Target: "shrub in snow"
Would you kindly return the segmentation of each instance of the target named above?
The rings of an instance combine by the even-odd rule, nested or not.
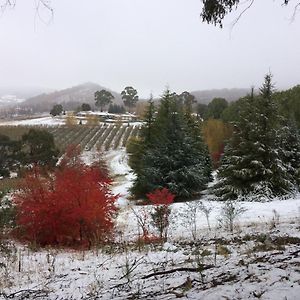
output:
[[[138,244],[148,243],[151,242],[152,238],[149,233],[149,222],[148,224],[149,216],[148,211],[147,211],[144,209],[142,209],[136,210],[132,208],[132,211],[136,219],[138,227]]]
[[[209,230],[210,228],[209,216],[212,209],[211,207],[207,206],[206,206],[200,201],[192,201],[190,202],[186,202],[184,207],[179,214],[181,218],[181,220],[182,226],[189,230],[192,236],[193,240],[197,239],[198,226],[197,228],[197,218],[199,217],[199,213],[201,212],[205,215],[207,222]]]
[[[238,201],[227,200],[223,205],[221,209],[221,213],[220,217],[219,222],[227,228],[231,232],[233,232],[234,226],[234,222],[247,210],[241,205],[242,204]]]
[[[16,204],[17,216],[16,220],[17,224],[16,236],[21,239],[44,246],[47,245],[64,245],[68,246],[83,245],[90,245],[95,242],[104,242],[111,236],[114,225],[114,214],[116,211],[115,203],[117,196],[112,195],[109,186],[111,182],[107,175],[106,170],[104,171],[95,165],[89,166],[84,165],[79,157],[79,153],[73,148],[64,157],[59,169],[52,173],[47,175],[41,172],[39,168],[35,168],[26,174],[20,190],[13,195],[13,202]]]
[[[168,234],[169,221],[169,217],[171,212],[171,208],[168,206],[173,203],[175,197],[176,196],[171,193],[165,188],[164,188],[160,190],[158,189],[151,193],[148,193],[147,196],[150,201],[155,207],[154,206],[154,211],[151,213],[152,225],[158,230],[160,239],[163,240],[167,240]]]
[[[4,240],[13,228],[14,228],[15,224],[15,208],[13,204],[12,205],[11,197],[2,192],[0,192],[0,252],[1,252],[8,247],[4,246],[8,243]]]

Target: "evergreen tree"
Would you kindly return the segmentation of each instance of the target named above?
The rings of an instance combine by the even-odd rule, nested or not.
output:
[[[82,103],[81,107],[80,108],[81,111],[91,111],[91,107],[90,104],[86,103]]]
[[[152,140],[153,142],[154,134],[154,130],[155,112],[156,112],[154,103],[152,95],[151,95],[149,100],[148,102],[148,106],[143,119],[144,119],[145,125],[142,129],[143,133],[143,135],[145,138],[145,143],[147,144],[151,143]]]
[[[7,136],[0,134],[0,177],[7,177],[10,175],[10,171],[12,171],[14,166],[17,162],[16,157],[17,154],[20,149],[20,142],[17,141],[13,141]]]
[[[215,98],[208,104],[205,118],[207,119],[211,118],[216,119],[221,119],[223,113],[228,106],[228,102],[223,98]]]
[[[191,106],[187,105],[189,106],[185,106],[185,111],[184,115],[187,126],[187,135],[192,137],[191,138],[191,143],[193,147],[194,148],[198,150],[203,156],[205,160],[204,168],[203,170],[206,177],[209,178],[209,181],[213,179],[211,174],[212,168],[212,163],[209,152],[208,147],[204,142],[204,140],[202,136],[202,122],[200,122],[194,115],[193,117]]]
[[[146,111],[144,115],[144,126],[142,127],[140,137],[134,137],[130,139],[126,147],[126,149],[129,154],[129,160],[128,162],[130,167],[138,174],[141,172],[142,166],[142,157],[147,147],[151,147],[154,141],[155,133],[154,123],[155,121],[155,115],[156,111],[153,99],[151,94],[150,100],[149,98],[148,105]],[[136,193],[139,194],[141,193]]]
[[[272,76],[269,74],[265,76],[265,80],[258,97],[250,95],[245,102],[235,127],[233,136],[226,148],[220,169],[218,173],[219,181],[215,188],[215,193],[224,200],[233,199],[246,200],[252,200],[271,199],[275,197],[286,197],[295,191],[295,181],[292,174],[289,173],[289,166],[283,158],[281,154],[285,151],[281,148],[281,130],[280,123],[281,119],[277,107],[272,99],[273,88],[272,81]]]
[[[133,168],[137,176],[132,188],[132,193],[138,197],[143,197],[148,193],[154,190],[164,188],[168,188],[170,192],[176,195],[176,199],[187,199],[197,195],[201,191],[205,188],[210,179],[211,169],[208,153],[200,135],[201,133],[200,128],[196,134],[197,126],[194,119],[189,118],[185,115],[181,105],[178,103],[176,95],[166,91],[162,98],[161,103],[155,118],[153,116],[153,107],[150,101],[146,121],[146,125],[143,130],[140,143],[144,145],[140,147],[139,158],[140,163],[137,168]]]
[[[51,110],[50,113],[53,117],[59,115],[61,115],[63,111],[63,106],[60,104],[55,104]]]
[[[124,106],[116,104],[110,104],[108,109],[108,113],[121,114],[125,113],[125,109]]]
[[[56,148],[53,135],[46,130],[34,129],[30,129],[28,133],[24,134],[22,137],[22,149],[19,158],[24,164],[33,164],[41,166],[54,167],[58,160],[59,150]]]
[[[197,102],[194,95],[193,95],[186,91],[185,91],[179,95],[178,98],[180,102],[184,107],[185,111],[189,112],[187,113],[192,113],[193,109],[193,105]]]
[[[95,99],[95,105],[99,107],[102,113],[104,107],[109,104],[113,102],[114,97],[111,92],[107,91],[103,89],[104,90],[98,91],[96,91],[94,95]]]
[[[125,106],[129,108],[129,112],[132,112],[132,108],[135,107],[136,104],[139,99],[138,95],[137,90],[130,86],[128,86],[124,88],[124,89],[121,93],[122,98]]]
[[[297,128],[296,122],[293,120],[285,119],[283,126],[280,132],[280,149],[281,153],[280,154],[285,164],[287,164],[289,174],[293,177],[294,183],[297,187],[298,191],[300,190],[300,136],[299,131]]]

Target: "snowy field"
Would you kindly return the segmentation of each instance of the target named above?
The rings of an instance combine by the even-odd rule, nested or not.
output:
[[[213,300],[211,299],[271,299],[299,300],[300,285],[300,196],[282,201],[278,200],[264,203],[244,202],[243,206],[246,210],[235,223],[234,233],[231,233],[219,223],[222,202],[210,201],[203,196],[202,203],[206,208],[212,208],[209,216],[210,230],[206,218],[202,211],[197,211],[197,235],[192,239],[191,230],[185,224],[188,217],[184,213],[188,204],[181,203],[173,204],[168,242],[162,245],[143,245],[136,243],[139,235],[139,231],[135,214],[148,215],[152,208],[148,206],[135,206],[128,198],[128,189],[134,177],[127,164],[127,157],[124,150],[116,150],[105,154],[114,179],[113,192],[120,195],[118,202],[120,212],[117,221],[116,244],[89,251],[77,251],[50,249],[34,251],[18,244],[11,252],[4,253],[0,260],[0,298],[7,299],[172,299],[180,298]],[[87,164],[98,158],[98,153],[86,152],[82,155]]]
[[[3,125],[10,126],[20,126],[18,125],[27,126],[51,126],[64,125],[65,123],[65,119],[61,117],[56,117],[46,116],[42,116],[44,117],[40,117],[31,119],[20,120],[4,121],[0,121],[0,126],[5,126]]]
[[[66,123],[66,116],[58,116],[54,117],[47,115],[43,116],[29,119],[19,120],[12,120],[8,121],[0,120],[0,126],[52,126],[65,125]],[[86,124],[86,118],[84,117],[76,117],[77,121],[82,120],[82,124]],[[143,123],[143,122],[138,121],[134,121],[134,122],[130,121],[131,124],[140,125],[144,124]],[[106,122],[111,123],[116,123],[117,120],[111,119],[106,119]],[[92,114],[91,112],[91,115],[100,115],[100,113],[96,113]],[[108,113],[104,113],[104,115],[109,115]],[[128,121],[124,121],[125,124]],[[112,115],[114,114],[109,114]]]

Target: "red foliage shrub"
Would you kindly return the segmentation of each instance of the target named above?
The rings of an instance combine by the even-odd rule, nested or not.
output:
[[[155,205],[169,205],[173,203],[175,196],[174,194],[170,193],[168,189],[166,188],[164,188],[160,190],[158,189],[151,193],[148,193],[147,196],[151,203]]]
[[[169,207],[169,205],[173,203],[175,196],[174,194],[170,193],[168,189],[164,188],[160,190],[158,189],[151,193],[147,194],[148,199],[156,206],[153,213],[151,213],[152,223],[153,226],[156,227],[159,232],[159,237],[161,241],[166,240],[167,240],[169,223],[169,218],[171,211]]]
[[[163,241],[161,237],[154,235],[153,235],[147,234],[149,235],[144,235],[140,237],[139,238],[137,242],[139,244],[158,244],[162,242]]]
[[[221,159],[224,152],[224,146],[223,144],[218,152],[213,152],[211,155],[213,166],[214,169],[217,169],[220,165]]]
[[[31,242],[35,242],[43,246],[48,245],[61,245],[65,246],[90,245],[94,242],[104,242],[112,232],[114,225],[113,216],[116,211],[115,202],[118,196],[114,196],[109,189],[111,181],[103,171],[97,166],[88,166],[84,165],[77,154],[71,157],[72,161],[66,154],[64,162],[59,169],[47,176],[43,175],[38,168],[33,169],[25,177],[23,183],[19,192],[14,195],[13,200],[15,202],[17,210],[17,237]]]

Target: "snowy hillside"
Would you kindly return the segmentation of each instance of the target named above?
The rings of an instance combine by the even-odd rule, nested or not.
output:
[[[73,251],[65,249],[48,249],[35,251],[19,245],[10,252],[6,252],[0,261],[0,295],[5,299],[170,299],[185,297],[189,299],[282,299],[297,300],[300,292],[300,275],[299,271],[300,261],[300,196],[294,199],[261,203],[243,203],[246,210],[235,223],[234,233],[231,233],[218,222],[222,203],[201,199],[204,206],[212,209],[209,215],[210,230],[205,216],[200,210],[197,215],[197,237],[192,239],[190,228],[182,225],[188,216],[183,214],[188,204],[178,203],[173,205],[170,231],[168,242],[162,245],[158,244],[147,245],[136,242],[139,235],[136,215],[142,213],[147,214],[151,211],[150,207],[136,206],[128,200],[128,188],[133,177],[127,164],[127,157],[124,150],[115,150],[105,154],[114,178],[113,192],[120,194],[119,204],[120,212],[117,221],[116,243],[88,251]],[[85,152],[83,156],[85,162],[90,163],[97,158],[97,153]]]

